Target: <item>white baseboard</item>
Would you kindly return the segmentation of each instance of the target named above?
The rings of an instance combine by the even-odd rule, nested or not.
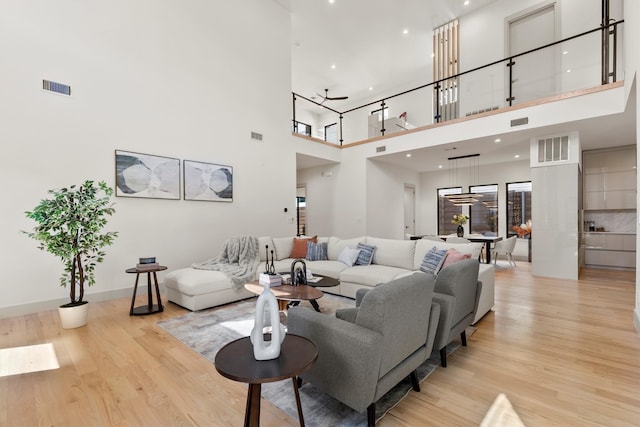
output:
[[[70,301],[68,298],[62,298],[60,299],[48,300],[14,306],[1,307],[0,312],[0,318],[5,318],[30,314],[48,310],[54,309]],[[110,300],[128,297],[131,298],[133,290],[131,286],[126,288],[89,294],[85,294],[85,300],[94,302]],[[137,293],[140,295],[146,295],[146,287],[140,286]]]

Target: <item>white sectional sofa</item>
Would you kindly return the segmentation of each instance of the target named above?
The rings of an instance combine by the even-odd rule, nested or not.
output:
[[[412,273],[419,270],[426,253],[434,246],[439,249],[453,249],[478,259],[483,243],[447,243],[423,239],[419,240],[397,240],[364,236],[359,238],[343,239],[335,237],[317,238],[318,243],[326,242],[328,260],[312,261],[305,261],[308,269],[314,274],[319,274],[338,279],[340,284],[334,287],[324,287],[321,291],[353,298],[359,288],[369,288]],[[163,281],[168,300],[194,311],[256,296],[244,289],[235,289],[230,280],[222,272],[184,268],[167,273]],[[259,237],[260,261],[256,275],[265,270],[266,246],[274,252],[276,272],[289,272],[294,258],[290,258],[295,238],[289,237]],[[480,263],[479,277],[482,287],[477,313],[473,321],[474,324],[494,306],[494,266]],[[371,264],[349,266],[338,260],[338,256],[345,247],[356,248],[359,243],[376,247]]]

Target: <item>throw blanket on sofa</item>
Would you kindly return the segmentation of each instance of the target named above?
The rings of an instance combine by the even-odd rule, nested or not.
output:
[[[192,267],[197,269],[221,271],[230,278],[235,288],[240,289],[246,283],[255,279],[255,276],[259,262],[258,243],[258,239],[253,236],[241,236],[229,239],[224,244],[217,258],[213,258],[202,262],[192,264]]]

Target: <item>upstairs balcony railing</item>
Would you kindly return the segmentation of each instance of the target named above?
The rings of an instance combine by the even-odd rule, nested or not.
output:
[[[464,117],[468,117],[552,96],[615,82],[623,78],[621,70],[620,27],[625,20],[619,20],[567,38],[478,67],[399,93],[341,111],[292,92],[293,116],[293,132],[339,145],[352,143]]]

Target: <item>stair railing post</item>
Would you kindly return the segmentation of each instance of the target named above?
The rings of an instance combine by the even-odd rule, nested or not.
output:
[[[296,113],[296,96],[294,92],[292,92],[292,121],[293,125],[292,127],[295,133],[296,132],[297,134],[298,128],[297,130]]]
[[[440,108],[440,91],[441,85],[439,80],[434,87],[435,95],[435,112],[436,114],[434,115],[435,123],[439,123],[441,119]]]
[[[512,59],[514,58],[510,56],[509,61],[506,65],[509,69],[509,97],[505,100],[509,102],[509,106],[512,106],[512,103],[515,98],[513,95],[513,66],[517,63]]]
[[[385,110],[384,112],[385,106],[385,100],[382,100],[381,105],[381,123],[382,127],[381,129],[381,133],[384,137],[385,131],[385,122],[384,118]]]

